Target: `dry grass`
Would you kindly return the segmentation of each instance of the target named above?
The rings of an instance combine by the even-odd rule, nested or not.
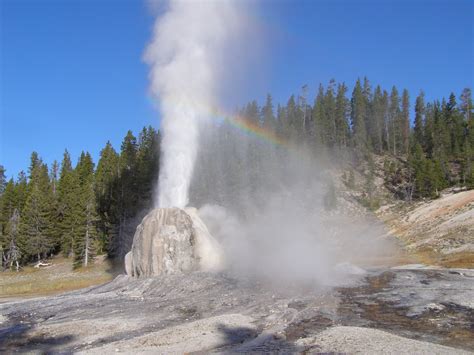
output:
[[[115,274],[112,270],[112,266],[109,261],[103,257],[99,257],[95,260],[94,264],[86,268],[81,268],[74,271],[72,267],[72,260],[61,257],[56,257],[51,260],[52,266],[37,269],[32,266],[26,266],[20,272],[12,271],[7,271],[0,273],[0,298],[20,298],[55,294],[100,284],[111,281]]]
[[[465,252],[455,253],[444,255],[427,248],[419,250],[415,253],[416,258],[422,263],[428,265],[432,265],[451,268],[465,268],[469,269],[474,267],[474,253],[470,252]]]

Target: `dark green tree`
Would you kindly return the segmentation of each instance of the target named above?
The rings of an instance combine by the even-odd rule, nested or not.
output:
[[[400,132],[400,151],[404,153],[404,154],[408,154],[409,146],[410,126],[409,109],[410,111],[409,96],[408,89],[404,89],[402,96],[402,107],[399,124],[400,126],[399,130]]]
[[[96,252],[97,231],[96,226],[98,221],[96,199],[94,188],[94,165],[91,157],[88,152],[83,152],[75,169],[75,173],[77,174],[79,183],[76,208],[75,209],[76,216],[75,221],[73,245],[74,255],[74,267],[84,266],[87,267],[92,260]]]
[[[424,98],[424,94],[422,90],[418,96],[417,95],[415,107],[414,130],[414,139],[415,143],[419,143],[423,147],[426,149],[425,135],[424,128],[424,117],[425,111]]]
[[[70,256],[73,252],[74,240],[76,223],[77,203],[79,180],[77,173],[73,170],[70,155],[66,149],[63,156],[58,184],[58,198],[56,214],[56,218],[57,222],[56,226],[58,230],[57,235],[59,235],[61,252],[66,256]]]
[[[119,189],[120,165],[119,156],[109,141],[100,153],[100,157],[95,174],[95,190],[97,202],[97,210],[99,219],[98,226],[99,233],[100,249],[105,250],[112,254],[113,241],[115,237],[115,233],[118,229],[119,217],[119,212],[118,203],[120,198]]]
[[[51,228],[52,222],[51,218],[52,194],[48,173],[48,169],[46,165],[42,163],[37,154],[32,154],[30,169],[30,180],[28,186],[28,194],[22,216],[20,228],[20,232],[19,245],[23,258],[27,259],[35,257],[38,261],[48,256],[48,253],[54,248],[54,241],[51,235]]]
[[[335,114],[336,132],[336,143],[339,147],[343,148],[347,148],[350,136],[349,122],[347,121],[349,120],[348,116],[350,108],[349,100],[346,98],[347,88],[344,83],[339,85],[338,86],[336,100]]]
[[[365,119],[366,121],[367,105],[367,99],[364,93],[359,79],[358,79],[355,86],[352,94],[351,105],[351,121],[352,131],[353,145],[358,155],[366,153],[367,147],[367,133]]]
[[[390,96],[388,114],[388,143],[393,155],[397,155],[398,149],[396,148],[400,147],[400,139],[401,135],[400,128],[400,114],[401,116],[400,107],[400,100],[397,88],[393,86]]]

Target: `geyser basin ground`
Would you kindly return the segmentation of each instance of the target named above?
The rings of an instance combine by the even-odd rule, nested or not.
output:
[[[474,341],[472,336],[474,287],[474,271],[458,269],[432,269],[408,267],[372,271],[357,287],[329,289],[325,291],[284,286],[277,288],[253,281],[235,278],[227,274],[196,273],[140,279],[122,276],[107,284],[58,296],[2,304],[0,308],[0,352],[8,352],[19,349],[23,351],[109,353],[115,352],[134,353],[146,352],[161,353],[255,351],[308,352],[417,353],[460,353],[474,350]]]

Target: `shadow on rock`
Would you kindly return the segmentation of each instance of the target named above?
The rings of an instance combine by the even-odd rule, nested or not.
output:
[[[220,325],[217,330],[224,335],[224,341],[227,345],[215,350],[221,351],[240,352],[248,353],[249,352],[261,352],[266,353],[275,351],[281,354],[289,353],[288,354],[301,352],[301,350],[291,342],[288,342],[284,337],[274,333],[266,332],[261,333],[256,328],[244,327],[230,327],[226,325]]]
[[[75,339],[73,335],[58,336],[58,337],[45,336],[41,334],[29,335],[35,328],[34,324],[17,321],[7,326],[0,329],[0,353],[25,352],[38,352],[44,354],[53,353],[57,350],[56,348],[69,343]]]

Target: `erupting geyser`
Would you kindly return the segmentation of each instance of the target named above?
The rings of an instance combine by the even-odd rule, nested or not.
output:
[[[151,93],[159,100],[161,115],[160,129],[163,135],[161,164],[156,202],[157,207],[184,207],[189,203],[188,193],[199,143],[199,129],[202,122],[208,120],[211,114],[211,108],[216,106],[218,76],[215,69],[219,61],[223,59],[224,48],[227,41],[237,30],[240,24],[240,12],[236,2],[226,0],[218,1],[208,1],[196,3],[184,0],[172,0],[166,13],[157,19],[154,30],[154,36],[145,53],[145,60],[150,66]]]
[[[300,133],[307,123],[306,97],[300,97],[294,111],[280,110],[280,118],[275,117],[275,110],[270,95],[261,110],[255,101],[239,112],[227,114],[219,106],[218,97],[230,83],[235,85],[235,78],[225,79],[225,73],[236,73],[231,54],[241,62],[251,47],[248,43],[259,40],[258,31],[247,32],[254,26],[245,1],[217,0],[202,1],[170,0],[167,10],[157,19],[152,40],[145,53],[145,60],[150,66],[151,91],[160,104],[162,137],[159,181],[155,201],[156,208],[145,217],[135,233],[131,252],[126,257],[127,274],[135,276],[153,276],[172,273],[184,273],[196,270],[216,270],[222,266],[224,249],[226,269],[241,275],[267,278],[274,281],[309,282],[320,285],[344,284],[361,270],[350,265],[393,249],[381,237],[387,233],[372,221],[353,215],[351,202],[335,193],[339,166],[332,166],[309,137],[303,138]],[[336,211],[329,211],[324,201],[330,199],[339,205]],[[190,202],[200,208],[200,215],[207,224],[209,231],[193,209],[187,207]],[[218,118],[216,125],[210,118]]]
[[[222,264],[222,255],[220,248],[194,210],[186,207],[189,201],[188,193],[198,150],[200,127],[211,115],[212,107],[216,106],[218,76],[215,69],[219,61],[223,59],[224,47],[241,23],[237,2],[224,0],[194,3],[186,0],[171,0],[165,13],[156,21],[153,38],[145,53],[145,60],[150,66],[151,93],[159,100],[161,115],[160,129],[163,135],[161,161],[158,187],[155,204],[158,208],[152,211],[145,217],[135,233],[132,249],[126,256],[125,261],[127,273],[134,276],[153,276],[163,274],[196,270],[214,270]]]

